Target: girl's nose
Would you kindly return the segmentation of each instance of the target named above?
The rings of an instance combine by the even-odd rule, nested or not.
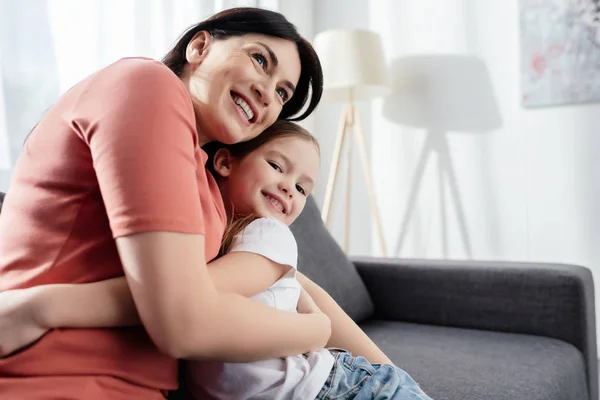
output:
[[[280,190],[283,192],[290,198],[292,197],[292,191],[288,189],[287,185],[284,183],[283,182],[280,186]]]

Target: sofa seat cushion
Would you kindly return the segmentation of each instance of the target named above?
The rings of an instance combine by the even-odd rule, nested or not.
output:
[[[320,212],[312,196],[307,199],[305,209],[291,227],[293,233],[298,244],[299,257],[298,262],[298,270],[315,282],[328,292],[344,310],[348,315],[358,322],[370,317],[373,312],[373,303],[364,283],[358,273],[354,264],[350,261],[323,224]]]
[[[570,344],[559,340],[536,336],[425,325],[389,321],[371,320],[360,325],[364,330],[397,365],[409,373],[434,400],[486,400],[588,400],[584,358],[580,351]]]

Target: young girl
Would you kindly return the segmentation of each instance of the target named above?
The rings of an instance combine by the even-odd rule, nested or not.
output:
[[[290,122],[278,121],[258,137],[248,142],[227,146],[212,144],[206,149],[210,157],[208,167],[216,178],[231,220],[221,248],[221,257],[209,265],[219,290],[238,293],[284,311],[319,312],[318,308],[296,279],[297,257],[296,242],[288,226],[300,215],[313,188],[319,169],[319,149],[316,140],[301,127]],[[368,399],[429,399],[409,375],[390,364],[372,364],[362,357],[354,357],[346,351],[321,349],[307,354],[248,363],[224,363],[207,360],[186,362],[185,379],[189,392],[194,399],[337,399],[341,398]],[[137,321],[132,301],[125,302],[121,297],[131,297],[127,291],[115,290],[114,280],[86,285],[54,285],[38,288],[30,301],[30,309],[43,310],[41,319],[51,326],[97,326],[99,321],[115,325],[130,324]],[[82,286],[96,286],[93,290],[82,290]],[[96,298],[89,297],[92,292],[99,294]],[[88,309],[94,309],[96,315],[91,315]],[[55,302],[48,307],[48,301]]]

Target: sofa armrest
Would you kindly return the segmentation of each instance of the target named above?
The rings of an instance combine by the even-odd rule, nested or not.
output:
[[[377,318],[419,323],[537,335],[559,339],[572,344],[584,354],[590,376],[592,399],[598,396],[597,350],[593,276],[588,268],[570,265],[532,263],[418,260],[398,259],[356,258],[352,259],[372,298]]]

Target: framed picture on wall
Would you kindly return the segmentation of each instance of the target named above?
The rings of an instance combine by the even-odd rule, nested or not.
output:
[[[524,107],[539,107],[600,101],[600,0],[520,0],[520,34],[522,103]]]

